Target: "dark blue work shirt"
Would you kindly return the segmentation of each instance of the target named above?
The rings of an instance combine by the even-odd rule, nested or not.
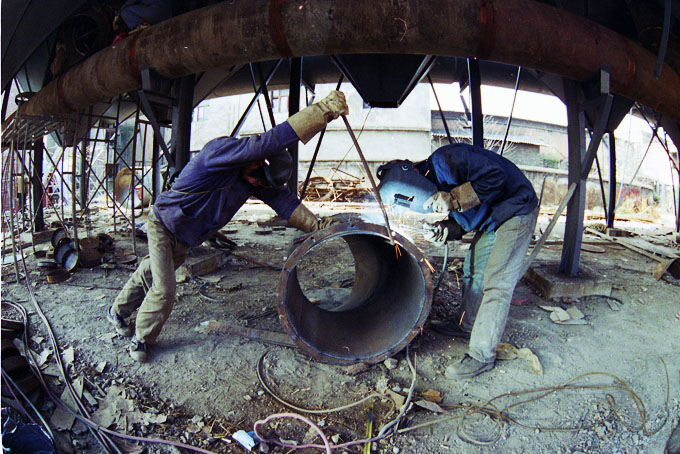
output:
[[[190,161],[183,169],[169,190],[165,191],[158,197],[154,206],[154,212],[163,225],[180,240],[190,246],[197,246],[229,222],[235,214],[251,195],[263,201],[273,209],[284,219],[288,219],[300,203],[299,199],[286,188],[282,190],[252,186],[241,177],[240,170],[246,164],[253,161],[266,159],[299,139],[288,123],[285,122],[260,135],[239,139],[228,137],[216,138],[209,142]]]
[[[442,191],[449,191],[453,188],[469,181],[482,204],[462,212],[454,212],[449,215],[465,230],[495,231],[498,227],[511,217],[530,213],[537,207],[538,199],[531,183],[517,166],[507,159],[489,150],[467,144],[460,143],[443,146],[432,153],[427,162],[428,166],[434,175],[427,175]]]

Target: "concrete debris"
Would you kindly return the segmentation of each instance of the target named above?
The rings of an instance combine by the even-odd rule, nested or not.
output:
[[[57,430],[70,430],[76,419],[73,415],[61,407],[57,407],[52,415],[50,419],[50,427],[51,427]],[[60,397],[62,402],[64,402],[70,409],[74,411],[78,408],[68,388],[65,388]],[[83,389],[83,378],[79,376],[72,384],[78,398],[82,397]]]
[[[364,363],[357,363],[352,365],[351,365],[344,368],[344,372],[346,375],[353,376],[357,375],[368,370],[369,370],[370,366]]]
[[[445,413],[445,410],[444,410],[437,404],[424,399],[413,402],[415,405],[433,412],[436,413]]]
[[[62,359],[64,363],[65,368],[68,369],[69,366],[73,365],[73,363],[75,359],[75,352],[73,346],[71,346],[62,352]]]
[[[387,389],[389,390],[386,390],[384,394],[385,394],[394,402],[395,406],[397,409],[401,408],[404,404],[406,400],[406,397],[392,390]]]
[[[585,316],[579,309],[574,306],[569,307],[565,310],[558,306],[539,305],[540,308],[550,313],[550,320],[557,324],[585,325],[590,323],[585,318]]]
[[[497,356],[496,359],[501,360],[523,359],[529,362],[533,371],[542,376],[543,374],[543,369],[539,359],[529,348],[522,348],[518,349],[514,346],[509,344],[502,343],[497,346],[496,351]]]
[[[388,389],[389,383],[389,379],[385,376],[380,376],[376,382],[375,388],[378,393],[386,393],[384,392]]]
[[[384,362],[384,364],[389,370],[393,370],[397,368],[399,364],[399,362],[397,359],[393,358],[387,358]]]
[[[442,402],[442,395],[440,391],[432,389],[429,389],[421,393],[421,398],[422,397],[426,400],[438,404]]]
[[[101,361],[103,362],[99,362],[96,366],[95,369],[99,374],[103,373],[106,368],[107,364],[107,362],[105,361]]]

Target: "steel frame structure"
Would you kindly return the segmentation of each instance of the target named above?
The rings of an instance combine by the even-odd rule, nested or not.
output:
[[[60,207],[52,206],[61,224],[77,242],[78,237],[76,201],[82,216],[102,190],[107,208],[111,208],[114,230],[118,229],[119,219],[130,228],[135,249],[136,219],[141,214],[133,208],[127,215],[124,207],[129,203],[133,206],[134,190],[130,190],[123,200],[117,201],[108,188],[109,175],[99,176],[93,166],[97,144],[105,143],[107,164],[129,169],[133,176],[131,188],[141,185],[142,199],[147,192],[154,201],[160,190],[161,161],[165,158],[169,173],[179,171],[189,158],[189,134],[191,123],[191,110],[199,103],[194,98],[195,88],[202,84],[202,76],[186,76],[174,81],[166,80],[146,68],[141,70],[142,89],[119,96],[114,104],[115,115],[94,114],[91,109],[66,116],[27,116],[18,111],[3,133],[3,143],[10,143],[11,155],[23,168],[22,172],[31,176],[32,187],[30,217],[20,219],[21,225],[17,226],[13,215],[8,220],[3,211],[3,226],[12,226],[13,233],[26,229],[28,223],[36,233],[44,227],[42,201],[48,192],[42,181],[43,166],[47,161],[60,178]],[[617,97],[609,91],[609,73],[603,67],[588,83],[578,83],[565,78],[528,70],[529,74],[541,81],[566,104],[568,113],[569,183],[578,183],[576,193],[569,202],[560,272],[573,276],[578,275],[585,197],[585,182],[594,161],[597,165],[607,225],[613,227],[617,207],[616,158],[614,131],[619,121],[612,114],[612,106]],[[249,64],[254,94],[231,133],[236,136],[257,103],[263,127],[267,129],[259,98],[264,97],[270,124],[276,125],[268,91],[268,84],[284,60],[279,58],[265,76],[261,63]],[[469,63],[468,78],[460,86],[469,85],[471,96],[472,141],[483,142],[479,61],[472,59]],[[302,79],[303,57],[290,59],[290,97],[289,114],[295,113],[301,107],[292,100],[300,100],[301,87],[305,86],[306,99],[311,86]],[[596,153],[605,134],[609,137],[610,170],[609,195],[607,199]],[[49,133],[63,138],[57,159],[44,150],[43,137]],[[120,124],[133,120],[133,135],[119,150],[111,144],[118,141]],[[303,199],[324,135],[324,130],[320,135],[301,193]],[[152,128],[151,167],[145,170],[148,128]],[[72,219],[66,219],[63,196],[70,193]],[[159,113],[163,108],[172,110],[169,123],[162,123]],[[297,165],[288,184],[292,190],[297,190]],[[236,73],[242,66],[231,66],[222,82]],[[64,171],[67,149],[71,150],[70,171]],[[199,96],[203,99],[210,95],[210,88],[202,88]],[[152,175],[152,187],[148,188],[144,181],[150,171]],[[163,130],[172,129],[172,139],[168,144]],[[512,110],[507,117],[506,134],[512,124]],[[677,226],[680,231],[680,203],[676,203],[677,211]],[[450,133],[440,106],[441,117],[449,139]],[[122,155],[131,150],[133,158],[129,163]],[[669,159],[677,171],[677,166],[666,143]],[[220,84],[209,80],[205,85],[214,89]],[[105,126],[110,137],[100,138],[101,131]],[[520,71],[518,67],[515,94],[519,88]],[[590,142],[586,147],[585,130],[590,131]],[[663,142],[650,122],[655,137],[663,146]],[[71,175],[71,186],[64,180],[66,175]],[[123,116],[122,107],[133,111]],[[297,150],[291,149],[293,155],[297,164]],[[438,105],[439,100],[428,75]],[[341,72],[338,88],[345,77]],[[141,147],[141,159],[136,158]],[[165,90],[157,90],[165,83]],[[81,157],[77,167],[76,157]]]

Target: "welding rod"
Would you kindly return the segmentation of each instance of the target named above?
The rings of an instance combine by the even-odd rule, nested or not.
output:
[[[523,276],[528,270],[531,264],[538,254],[542,247],[545,243],[556,224],[562,212],[573,195],[577,187],[577,183],[572,183],[568,189],[567,193],[560,203],[553,217],[545,231],[539,239],[529,256],[524,259],[519,277]]]
[[[345,114],[341,115],[347,130],[350,135],[360,157],[366,173],[371,184],[377,200],[384,216],[387,230],[391,245],[395,245],[394,239],[392,233],[389,222],[388,216],[373,177],[367,162],[354,133],[348,121],[348,120]]]

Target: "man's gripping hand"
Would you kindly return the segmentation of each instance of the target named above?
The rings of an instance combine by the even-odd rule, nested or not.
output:
[[[426,210],[431,207],[433,212],[443,214],[448,214],[454,211],[464,211],[477,206],[481,203],[479,198],[470,182],[467,182],[454,188],[450,192],[442,191],[438,192],[429,197],[425,202],[423,206]]]
[[[318,103],[322,106],[327,123],[335,119],[342,115],[349,115],[349,108],[346,102],[345,96],[343,92],[337,90],[333,90]]]
[[[426,240],[431,242],[438,246],[442,246],[447,241],[459,240],[465,233],[462,227],[453,219],[445,219],[447,220],[438,221],[434,223],[424,223],[423,227],[425,231],[423,235]]]
[[[431,208],[434,213],[447,214],[459,210],[460,206],[457,201],[452,196],[449,192],[441,191],[432,195],[424,202],[423,207],[425,209]]]

